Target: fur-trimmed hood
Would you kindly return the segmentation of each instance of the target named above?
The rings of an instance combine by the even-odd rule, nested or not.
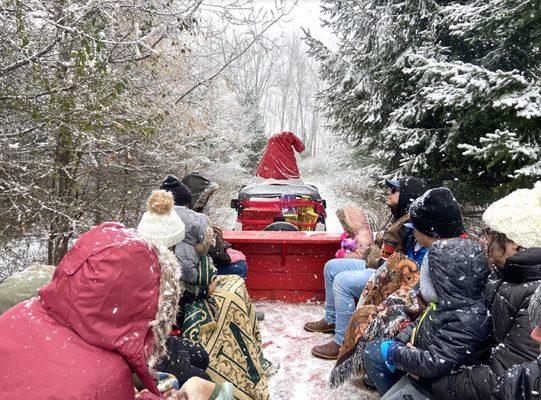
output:
[[[148,360],[149,367],[153,368],[157,363],[166,353],[166,341],[169,336],[177,315],[179,307],[179,301],[182,296],[183,288],[180,282],[181,278],[181,268],[174,254],[168,249],[162,247],[156,249],[160,268],[160,283],[158,303],[158,308],[154,320],[150,323],[155,341],[153,351]]]
[[[160,394],[148,367],[156,362],[165,353],[165,340],[174,322],[180,296],[180,269],[173,254],[165,249],[157,250],[135,232],[117,223],[104,223],[81,235],[56,269],[51,282],[40,290],[40,300],[44,308],[56,321],[72,330],[89,345],[120,353],[132,370],[138,375],[145,387],[155,394]]]
[[[352,237],[356,236],[362,229],[366,229],[368,225],[366,214],[363,208],[349,206],[344,208],[336,210],[336,214],[344,230]]]

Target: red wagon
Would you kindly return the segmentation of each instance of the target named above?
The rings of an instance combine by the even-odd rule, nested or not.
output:
[[[237,198],[232,200],[231,206],[237,210],[237,231],[224,232],[224,239],[246,255],[249,268],[247,284],[251,297],[255,299],[278,300],[290,302],[324,301],[324,287],[323,270],[325,263],[333,257],[340,244],[340,235],[325,233],[326,204],[315,186],[297,182],[284,181],[279,183],[263,183],[244,186],[240,189]]]
[[[231,201],[231,206],[237,210],[236,231],[224,232],[224,239],[246,255],[248,264],[247,287],[253,299],[281,300],[289,302],[321,301],[325,299],[323,272],[325,263],[334,257],[336,251],[340,246],[340,236],[326,232],[326,202],[321,197],[317,187],[302,182],[296,162],[294,151],[301,152],[305,149],[303,143],[292,132],[281,132],[270,138],[256,174],[260,182],[241,187],[236,198]]]

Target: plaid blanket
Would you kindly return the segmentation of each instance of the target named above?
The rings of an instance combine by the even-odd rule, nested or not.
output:
[[[209,355],[210,362],[207,372],[215,382],[221,383],[227,381],[235,385],[235,399],[240,400],[270,400],[267,375],[271,372],[272,364],[264,358],[261,349],[259,329],[254,310],[243,279],[235,275],[217,276],[217,290],[207,299],[193,302],[184,305],[185,318],[183,328],[185,338],[204,347]]]

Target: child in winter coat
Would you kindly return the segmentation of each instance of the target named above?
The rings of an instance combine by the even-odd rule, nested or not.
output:
[[[336,258],[343,258],[362,259],[367,249],[373,242],[372,235],[372,231],[369,226],[365,211],[361,208],[351,207],[345,207],[347,208],[337,210],[336,214],[345,232],[341,236],[341,248],[337,251]]]
[[[224,241],[221,230],[213,226],[209,219],[203,213],[207,208],[207,203],[211,195],[218,189],[217,185],[195,171],[186,175],[181,182],[176,177],[169,175],[161,184],[160,189],[167,190],[173,194],[177,211],[187,226],[198,230],[192,235],[188,229],[188,239],[176,249],[177,256],[184,260],[189,267],[196,266],[200,256],[206,253],[211,257],[219,275],[235,274],[247,279],[247,263],[243,254],[231,248],[231,244]],[[212,231],[212,244],[208,247],[206,252],[202,253],[203,247],[197,247],[194,243],[209,242],[209,227]],[[202,295],[206,294],[209,288],[200,288]],[[188,284],[193,285],[196,279],[191,280],[185,278]],[[190,285],[187,292],[195,292]]]
[[[382,396],[405,374],[409,373],[421,379],[429,381],[447,374],[456,366],[468,363],[486,342],[489,335],[489,315],[482,293],[488,277],[488,269],[487,260],[481,245],[475,241],[463,237],[465,232],[459,205],[448,189],[440,188],[430,190],[414,202],[410,208],[410,219],[414,227],[416,236],[420,243],[430,248],[421,268],[420,285],[420,292],[424,302],[428,304],[425,313],[392,340],[382,340],[369,343],[366,347],[364,358],[368,374]]]
[[[368,223],[365,211],[361,208],[347,207],[336,212],[345,232],[343,243],[348,249],[342,248],[337,253],[337,258],[327,262],[324,269],[326,296],[326,320],[306,323],[304,327],[307,331],[318,332],[330,332],[335,331],[335,336],[332,341],[324,345],[316,346],[312,349],[312,354],[317,357],[328,359],[336,358],[343,339],[344,333],[352,313],[355,309],[355,298],[359,297],[366,283],[374,271],[365,267],[365,262],[362,258],[367,248],[372,242],[372,233]],[[336,332],[334,324],[336,322]]]
[[[174,252],[182,269],[182,280],[185,284],[185,289],[183,301],[191,301],[195,299],[206,298],[212,289],[211,287],[200,287],[197,283],[198,280],[197,269],[201,256],[205,255],[214,243],[214,234],[210,221],[206,215],[198,213],[189,209],[192,200],[192,196],[189,188],[173,176],[168,176],[161,184],[160,189],[169,192],[173,195],[175,210],[183,222],[186,228],[186,232],[184,240],[175,246]]]

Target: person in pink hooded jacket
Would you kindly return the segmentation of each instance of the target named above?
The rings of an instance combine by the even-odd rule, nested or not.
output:
[[[179,268],[173,255],[166,252],[160,253],[134,231],[116,223],[104,223],[81,235],[56,268],[52,281],[39,291],[39,296],[19,304],[0,316],[0,377],[3,395],[11,399],[57,399],[84,398],[117,400],[134,399],[133,371],[149,391],[145,398],[159,398],[160,393],[149,368],[165,351],[163,344],[176,312],[180,289],[178,282]],[[184,227],[181,222],[175,234],[182,239]]]
[[[138,233],[115,222],[104,223],[81,235],[56,268],[51,282],[39,290],[39,296],[23,302],[0,315],[0,399],[65,399],[130,400],[135,398],[133,373],[146,389],[136,396],[142,400],[154,400],[162,398],[188,398],[191,391],[201,392],[201,386],[210,394],[218,385],[192,377],[185,391],[170,390],[166,393],[160,393],[157,380],[159,374],[153,368],[166,352],[166,342],[176,315],[181,294],[179,265],[173,253],[167,250],[184,239],[184,225],[173,209],[171,196],[169,208],[155,203],[158,214],[145,213]]]

